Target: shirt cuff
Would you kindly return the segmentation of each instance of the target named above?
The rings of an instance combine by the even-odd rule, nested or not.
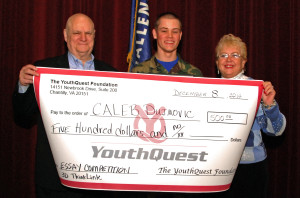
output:
[[[19,80],[18,85],[19,87],[18,92],[21,93],[25,93],[29,87],[29,85],[25,86],[21,85]]]

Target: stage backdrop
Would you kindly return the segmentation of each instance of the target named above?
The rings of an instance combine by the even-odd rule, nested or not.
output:
[[[287,119],[287,126],[283,137],[264,137],[267,146],[270,171],[270,197],[274,198],[285,197],[297,197],[300,193],[300,151],[299,147],[300,135],[299,121],[300,117],[300,89],[298,79],[300,72],[300,13],[300,1],[296,0],[283,1],[275,0],[254,0],[250,1],[236,0],[149,0],[150,25],[152,29],[156,17],[159,13],[167,11],[175,12],[183,21],[183,36],[180,48],[181,56],[187,61],[201,69],[206,77],[216,77],[214,53],[215,46],[222,35],[232,33],[240,37],[248,44],[248,62],[246,66],[246,74],[256,79],[272,81],[277,92],[276,98]],[[79,12],[87,14],[94,20],[96,29],[96,40],[94,54],[97,58],[108,62],[120,71],[127,72],[128,66],[126,61],[129,44],[131,5],[131,0],[96,0],[63,0],[29,0],[25,1],[9,0],[1,0],[0,5],[0,36],[1,100],[0,173],[1,177],[0,184],[0,197],[34,197],[34,173],[36,128],[23,129],[15,125],[13,121],[11,102],[11,96],[18,78],[19,71],[23,65],[48,57],[59,55],[65,53],[65,47],[63,37],[63,28],[68,17],[73,14]]]

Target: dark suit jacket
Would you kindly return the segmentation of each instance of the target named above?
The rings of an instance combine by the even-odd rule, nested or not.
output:
[[[50,147],[41,117],[35,97],[33,86],[34,85],[30,85],[27,91],[22,94],[18,93],[18,85],[15,89],[13,95],[13,102],[14,118],[16,123],[20,126],[26,128],[30,128],[37,123],[37,133],[35,175],[36,185],[39,185],[49,189],[61,190],[65,189],[61,184],[58,175]],[[69,68],[69,64],[67,54],[55,57],[35,62],[34,65],[39,66],[61,68]],[[95,70],[106,71],[117,71],[113,67],[103,62],[98,60],[94,60]]]

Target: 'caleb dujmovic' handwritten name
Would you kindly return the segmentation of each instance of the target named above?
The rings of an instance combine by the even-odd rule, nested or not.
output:
[[[135,104],[123,104],[119,105],[113,104],[107,104],[97,103],[93,106],[92,111],[92,116],[123,116],[121,117],[129,116],[137,116],[141,113]],[[194,116],[192,111],[190,110],[182,110],[174,109],[160,108],[162,107],[157,108],[152,104],[145,104],[140,106],[146,115],[158,115],[174,117],[181,118],[193,118]]]

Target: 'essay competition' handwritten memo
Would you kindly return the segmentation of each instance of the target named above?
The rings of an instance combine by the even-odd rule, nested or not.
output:
[[[262,81],[233,80],[129,73],[117,72],[105,72],[39,68],[40,77],[34,77],[35,92],[51,148],[62,184],[73,188],[92,189],[146,191],[193,192],[208,192],[223,191],[229,188],[233,178],[256,113],[260,101],[262,89]]]

